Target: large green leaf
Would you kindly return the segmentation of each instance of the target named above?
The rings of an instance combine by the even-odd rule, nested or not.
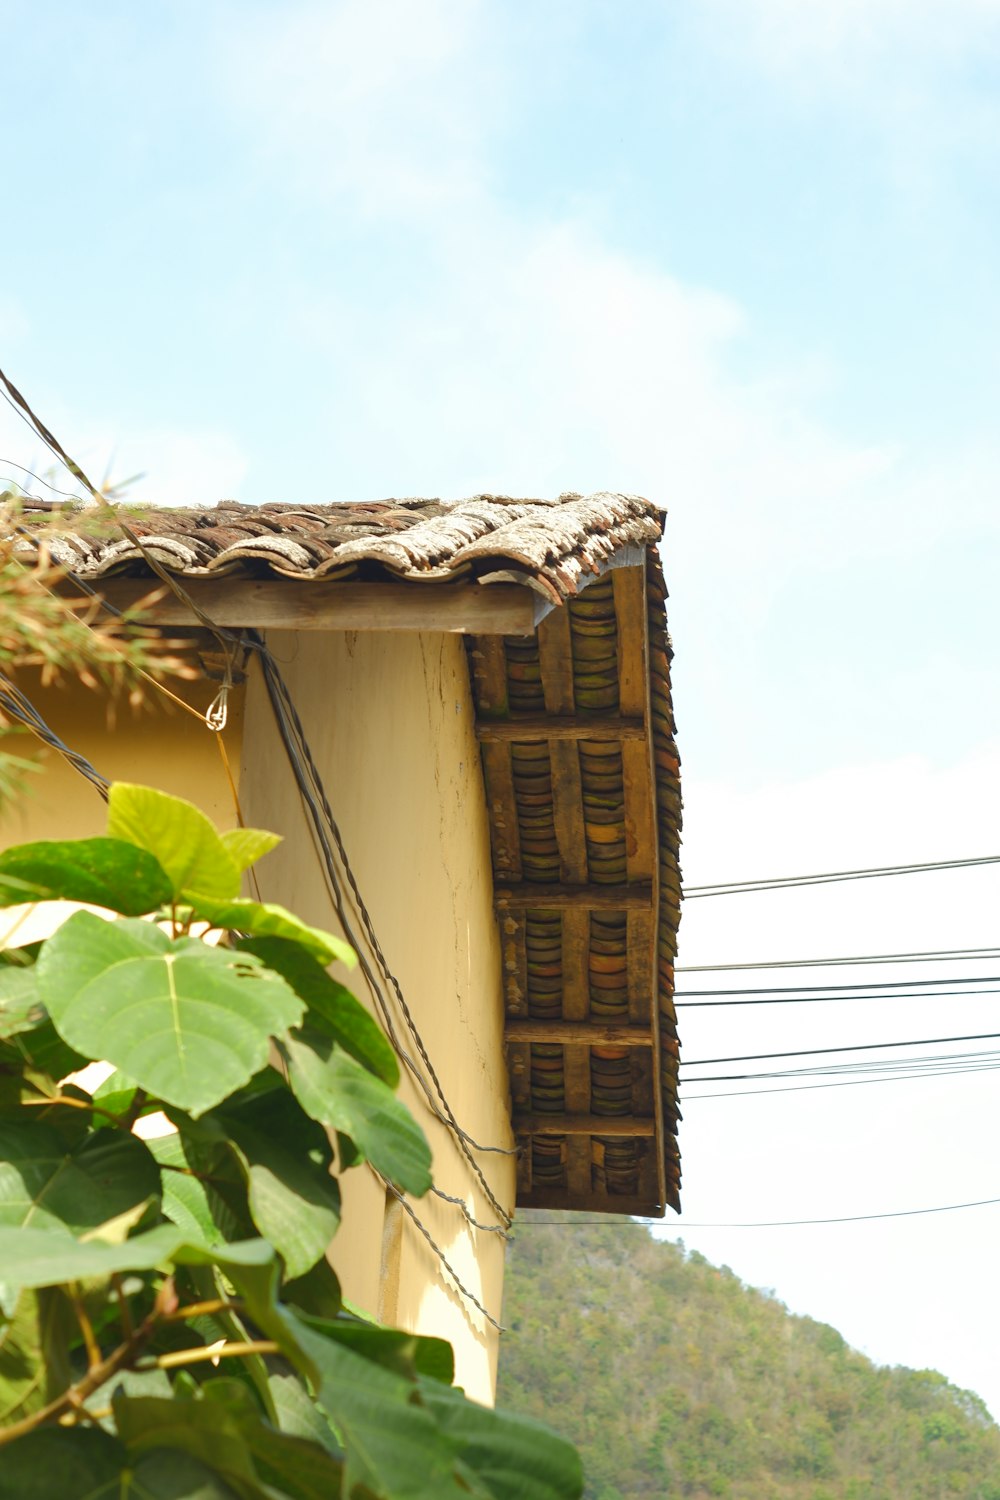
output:
[[[198,892],[208,898],[224,901],[236,896],[240,889],[241,869],[209,819],[190,802],[147,787],[126,783],[115,783],[110,787],[107,834],[147,850],[156,858],[168,877],[173,897],[179,901],[188,892]]]
[[[127,1460],[125,1449],[114,1437],[96,1428],[46,1426],[24,1436],[4,1449],[0,1470],[0,1500],[71,1500],[123,1500],[128,1492],[122,1487],[121,1474]],[[133,1488],[130,1500],[141,1500],[141,1491]]]
[[[162,1211],[165,1217],[192,1236],[214,1246],[254,1235],[254,1227],[249,1213],[247,1188],[242,1167],[227,1140],[214,1138],[206,1140],[182,1129],[177,1134],[165,1135],[149,1142],[150,1151],[162,1168]]]
[[[262,830],[243,827],[221,833],[220,837],[222,843],[241,871],[246,870],[281,842],[281,835]]]
[[[492,1410],[469,1401],[459,1389],[423,1379],[420,1383],[421,1396],[443,1433],[458,1446],[461,1461],[492,1500],[578,1500],[583,1492],[583,1474],[579,1456],[573,1445],[529,1418]]]
[[[264,1240],[257,1239],[213,1247],[200,1243],[172,1224],[164,1224],[119,1243],[104,1243],[99,1239],[79,1240],[60,1228],[15,1227],[0,1224],[0,1267],[5,1282],[14,1287],[25,1288],[60,1285],[69,1281],[108,1276],[117,1272],[154,1270],[172,1263],[200,1265],[219,1264],[234,1281],[246,1272],[252,1295],[256,1291],[261,1312],[267,1309],[258,1289],[268,1285],[275,1253]],[[267,1277],[249,1274],[267,1271]]]
[[[298,1500],[329,1500],[340,1492],[341,1467],[323,1448],[276,1431],[265,1421],[248,1388],[236,1380],[223,1378],[207,1381],[200,1398],[167,1400],[118,1398],[113,1402],[118,1430],[133,1456],[149,1450],[179,1449],[188,1452],[230,1482],[245,1497],[273,1494],[262,1486],[272,1481],[280,1494]]]
[[[165,1448],[145,1452],[133,1459],[119,1440],[97,1428],[43,1426],[5,1449],[0,1471],[0,1500],[263,1500],[266,1490],[234,1488],[204,1463],[181,1450]]]
[[[418,1390],[413,1381],[370,1360],[300,1323],[297,1335],[320,1373],[318,1399],[343,1441],[346,1458],[344,1489],[348,1495],[356,1484],[365,1485],[377,1495],[404,1500],[469,1500],[469,1486],[458,1482],[454,1471],[459,1445],[443,1434],[429,1411],[414,1400]]]
[[[330,1174],[332,1151],[326,1132],[305,1112],[284,1086],[236,1105],[218,1107],[207,1119],[217,1123],[233,1143],[247,1174],[250,1211],[257,1229],[283,1256],[288,1277],[300,1276],[324,1257],[340,1221],[340,1193],[335,1179]]]
[[[0,854],[0,907],[42,900],[62,899],[105,907],[127,916],[139,916],[155,910],[171,899],[173,887],[156,858],[133,841],[107,837],[70,841],[47,841],[15,846]]]
[[[431,1187],[431,1154],[426,1138],[409,1111],[392,1091],[326,1036],[307,1027],[287,1038],[283,1045],[288,1062],[290,1085],[307,1113],[327,1127],[348,1135],[358,1149],[384,1176],[409,1193],[420,1196]]]
[[[255,957],[209,946],[195,939],[172,940],[151,923],[129,921],[107,922],[89,913],[76,913],[49,940],[36,965],[41,997],[62,1037],[81,1052],[113,1063],[153,1096],[199,1115],[242,1085],[267,1062],[270,1036],[280,1036],[302,1017],[303,1003],[282,979],[265,971]]]
[[[261,903],[243,897],[222,901],[208,898],[199,894],[189,898],[193,919],[207,921],[214,928],[284,939],[299,944],[323,964],[339,961],[352,968],[357,962],[354,950],[340,938],[321,929],[312,928],[277,903]]]
[[[372,1017],[349,991],[327,973],[325,968],[298,944],[278,937],[259,937],[240,941],[240,950],[254,953],[271,969],[283,976],[309,1007],[308,1025],[327,1034],[349,1054],[393,1088],[399,1084],[399,1069],[395,1054],[387,1038]]]
[[[181,1450],[235,1485],[240,1495],[264,1497],[257,1484],[252,1458],[236,1422],[230,1419],[222,1403],[209,1405],[197,1400],[130,1397],[118,1393],[112,1402],[117,1432],[133,1458],[151,1450]]]
[[[325,1442],[277,1430],[261,1418],[260,1410],[245,1383],[229,1378],[218,1378],[206,1382],[202,1388],[203,1405],[209,1410],[223,1408],[229,1420],[235,1424],[250,1451],[258,1477],[274,1486],[291,1500],[330,1500],[341,1493],[343,1466],[339,1455],[333,1455]],[[323,1423],[322,1415],[300,1385],[299,1390],[318,1422]]]
[[[450,1386],[454,1378],[454,1354],[451,1346],[446,1340],[383,1327],[368,1320],[345,1313],[331,1319],[313,1317],[297,1311],[296,1316],[299,1321],[350,1350],[411,1379],[422,1374]]]
[[[145,1143],[130,1134],[110,1128],[87,1134],[77,1144],[68,1146],[65,1136],[51,1123],[32,1120],[0,1119],[0,1225],[44,1228],[55,1226],[82,1233],[113,1219],[158,1195],[161,1174]],[[6,1267],[0,1263],[0,1274],[6,1275]]]
[[[21,1292],[17,1298],[10,1319],[0,1324],[0,1427],[20,1419],[45,1406],[70,1386],[74,1378],[69,1359],[70,1338],[79,1331],[69,1300],[61,1290],[50,1288]]]

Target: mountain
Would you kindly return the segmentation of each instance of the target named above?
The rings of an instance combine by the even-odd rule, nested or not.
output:
[[[1000,1500],[1000,1432],[979,1397],[954,1387],[939,1373],[878,1366],[849,1347],[832,1327],[790,1313],[772,1294],[745,1286],[731,1270],[615,1218],[593,1227],[563,1213],[519,1214],[508,1258],[498,1399],[507,1408],[543,1419],[577,1443],[587,1472],[586,1500],[902,1500]]]

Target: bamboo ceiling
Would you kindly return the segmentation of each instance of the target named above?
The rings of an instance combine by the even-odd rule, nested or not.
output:
[[[507,1047],[515,1134],[519,1142],[518,1205],[662,1215],[667,1205],[679,1210],[680,1164],[677,1142],[678,1035],[672,995],[680,894],[679,868],[680,788],[671,701],[664,582],[654,546],[637,565],[614,567],[546,616],[532,637],[472,637],[469,649],[492,835],[495,893],[503,955]]]

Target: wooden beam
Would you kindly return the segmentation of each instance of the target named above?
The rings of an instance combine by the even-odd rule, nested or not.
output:
[[[588,718],[565,714],[527,717],[517,719],[484,721],[476,723],[476,736],[482,742],[506,742],[566,741],[585,740],[599,742],[644,740],[646,732],[642,717],[607,716]]]
[[[495,889],[495,903],[499,909],[577,909],[615,911],[650,908],[652,904],[652,886],[647,882],[623,885],[558,885],[526,882],[518,885],[498,885]]]
[[[653,1044],[651,1029],[589,1021],[559,1020],[538,1020],[517,1018],[508,1020],[505,1031],[505,1039],[509,1042],[553,1043],[574,1046],[592,1046],[607,1045],[651,1048]]]
[[[600,1116],[589,1114],[575,1114],[553,1115],[531,1113],[521,1115],[515,1114],[511,1122],[515,1135],[585,1135],[601,1137],[653,1137],[655,1133],[655,1121],[651,1118],[637,1118],[633,1116]]]
[[[660,1219],[666,1217],[663,1205],[648,1197],[638,1196],[609,1196],[605,1194],[592,1192],[585,1195],[570,1194],[564,1189],[540,1187],[517,1193],[517,1208],[627,1215]]]
[[[212,578],[178,578],[178,586],[217,624],[229,628],[248,627],[299,630],[411,631],[489,635],[531,635],[549,608],[534,590],[514,584],[346,582],[323,580],[248,577],[231,575]],[[119,609],[131,608],[151,595],[162,595],[143,613],[144,622],[171,627],[195,626],[203,623],[183,601],[154,578],[115,577],[98,580],[95,585],[102,596]]]

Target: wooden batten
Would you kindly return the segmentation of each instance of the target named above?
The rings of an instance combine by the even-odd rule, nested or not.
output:
[[[606,911],[649,910],[653,904],[652,886],[648,883],[638,883],[634,885],[555,885],[544,883],[517,885],[497,885],[494,894],[497,908],[578,909],[593,911]]]
[[[553,714],[552,718],[523,716],[507,720],[483,720],[476,724],[476,736],[482,742],[525,742],[546,741],[550,742],[587,740],[596,742],[645,741],[646,731],[644,718],[618,715],[584,718],[569,714]]]
[[[522,1042],[590,1047],[597,1045],[623,1047],[652,1048],[653,1042],[649,1027],[606,1024],[591,1020],[539,1020],[518,1018],[508,1019],[505,1030],[505,1039],[513,1044]]]
[[[627,1215],[639,1217],[662,1218],[662,1210],[654,1194],[642,1195],[610,1195],[593,1191],[571,1201],[558,1201],[555,1196],[544,1189],[533,1188],[518,1197],[518,1207],[530,1209],[571,1209],[575,1212],[584,1213]]]
[[[516,1135],[588,1136],[602,1138],[627,1137],[650,1138],[656,1135],[656,1124],[654,1118],[639,1118],[635,1116],[601,1116],[590,1114],[556,1114],[550,1115],[531,1113],[519,1116],[515,1114],[512,1124]]]

